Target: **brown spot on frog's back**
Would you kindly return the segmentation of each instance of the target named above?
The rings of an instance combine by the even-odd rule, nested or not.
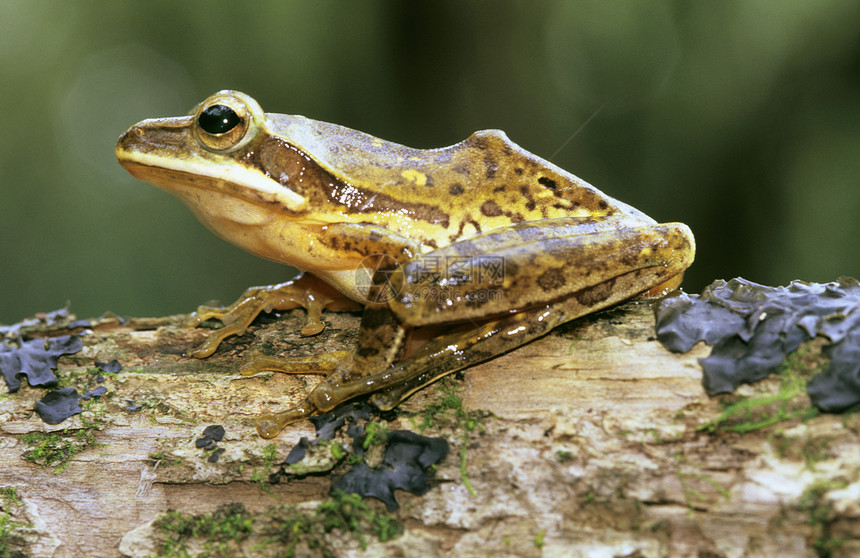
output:
[[[520,192],[526,200],[525,204],[525,208],[530,211],[534,210],[536,207],[536,203],[534,199],[531,191],[526,184],[521,184],[519,187]]]
[[[491,154],[487,153],[484,158],[484,163],[486,170],[485,175],[487,179],[492,179],[495,175],[498,168],[495,158]]]
[[[538,183],[547,188],[553,191],[557,191],[557,186],[555,181],[547,177],[538,177]]]
[[[458,196],[464,193],[465,190],[461,183],[454,183],[449,186],[449,194],[453,196]]]
[[[537,282],[543,291],[548,292],[554,291],[560,289],[565,283],[564,273],[559,269],[548,269],[538,277]]]
[[[480,209],[482,214],[488,217],[494,217],[502,215],[502,210],[496,202],[492,200],[487,200],[482,204]]]
[[[459,222],[457,232],[449,236],[449,242],[455,242],[464,236],[465,226],[470,225],[475,229],[470,234],[470,236],[474,234],[480,234],[482,231],[480,223],[472,218],[471,215],[468,215]]]
[[[604,301],[612,294],[615,281],[613,278],[596,285],[580,290],[573,294],[576,300],[585,307],[592,307]]]

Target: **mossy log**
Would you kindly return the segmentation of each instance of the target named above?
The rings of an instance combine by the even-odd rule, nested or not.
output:
[[[324,545],[336,556],[629,556],[647,557],[860,556],[860,416],[815,414],[803,389],[792,389],[817,362],[818,346],[812,343],[777,376],[717,400],[704,394],[698,360],[710,350],[702,344],[683,356],[669,353],[654,338],[652,310],[642,302],[628,304],[571,323],[532,343],[465,371],[447,383],[445,394],[459,396],[461,413],[440,414],[424,434],[446,437],[452,450],[436,469],[433,487],[424,495],[397,493],[400,508],[392,514],[404,531],[391,541],[335,529],[325,535]],[[212,522],[241,509],[239,534],[207,542],[214,531],[201,528],[181,541],[186,550],[248,556],[321,555],[320,541],[291,545],[254,525],[273,525],[272,514],[311,510],[331,492],[332,476],[314,475],[268,484],[268,475],[303,435],[312,439],[315,431],[307,421],[290,427],[272,441],[257,437],[253,417],[291,405],[319,381],[319,376],[266,374],[248,378],[237,374],[238,362],[251,349],[299,356],[352,347],[359,317],[347,314],[324,314],[328,328],[317,337],[301,338],[302,311],[257,323],[242,337],[229,339],[210,359],[196,360],[182,355],[205,337],[207,330],[185,328],[182,315],[162,319],[102,320],[94,323],[81,352],[60,358],[61,384],[82,387],[95,378],[94,362],[118,359],[124,370],[105,379],[108,394],[85,404],[85,411],[53,427],[42,422],[32,408],[45,391],[28,387],[0,397],[0,555],[41,557],[170,555],[164,541],[177,541],[157,519],[170,509],[187,514],[214,514]],[[422,411],[441,397],[438,384],[414,394],[390,427],[418,431]],[[194,446],[206,425],[222,424],[227,433],[217,446],[224,450],[213,464],[212,451]],[[368,513],[386,513],[380,502],[366,500]]]

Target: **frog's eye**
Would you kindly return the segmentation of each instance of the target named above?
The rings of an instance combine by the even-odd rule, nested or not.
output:
[[[213,135],[226,133],[236,127],[240,122],[239,116],[229,107],[220,104],[211,106],[203,110],[198,118],[198,125],[206,132]]]
[[[250,110],[238,99],[216,98],[209,103],[204,103],[196,114],[197,136],[200,142],[207,148],[214,151],[227,151],[239,146],[247,134],[250,126],[251,118]]]

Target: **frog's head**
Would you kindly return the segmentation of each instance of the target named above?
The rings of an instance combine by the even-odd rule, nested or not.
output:
[[[306,149],[296,145],[313,144],[315,134],[307,132],[300,122],[289,130],[279,129],[280,123],[264,112],[254,99],[240,92],[224,90],[209,97],[183,117],[147,119],[132,126],[118,140],[115,153],[121,165],[137,178],[154,184],[177,196],[190,207],[201,222],[221,237],[257,255],[304,269],[323,266],[339,266],[338,254],[320,254],[317,240],[327,225],[339,220],[340,214],[318,193],[330,189],[334,180],[330,172],[309,156]]]
[[[305,198],[272,177],[259,158],[254,156],[258,151],[257,147],[269,136],[265,113],[254,99],[240,92],[224,90],[212,95],[193,109],[186,117],[145,119],[130,128],[117,140],[116,151],[118,160],[133,176],[161,187],[180,197],[200,216],[222,213],[226,202],[231,199],[267,207],[263,213],[271,213],[273,204],[287,213],[300,213],[307,203]]]

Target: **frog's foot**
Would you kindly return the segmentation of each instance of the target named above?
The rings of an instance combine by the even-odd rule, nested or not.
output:
[[[297,406],[287,410],[272,414],[262,415],[256,420],[256,427],[260,436],[264,438],[272,438],[276,436],[288,425],[305,419],[315,415],[319,412],[310,401],[306,399]]]
[[[260,372],[271,371],[286,373],[317,373],[328,374],[345,366],[348,367],[353,351],[333,351],[316,356],[286,359],[261,355],[255,355],[249,358],[240,368],[240,373],[244,375],[252,375]],[[257,430],[261,437],[270,438],[277,436],[287,425],[297,422],[323,412],[310,399],[306,398],[297,406],[277,413],[260,416],[257,421]]]
[[[212,332],[202,344],[188,354],[196,358],[206,358],[215,352],[222,341],[232,335],[241,335],[264,308],[250,305],[250,299],[244,297],[241,299],[229,307],[221,309],[202,306],[189,317],[188,325],[193,327],[209,319],[219,319],[224,322],[225,326]]]
[[[236,302],[224,308],[201,306],[189,317],[188,325],[194,327],[209,319],[216,319],[224,322],[224,327],[211,333],[204,343],[189,353],[196,358],[204,358],[213,354],[223,340],[232,335],[241,335],[260,313],[275,310],[287,310],[299,307],[307,308],[307,320],[300,333],[305,336],[315,335],[321,332],[325,327],[320,318],[323,309],[328,308],[335,310],[352,310],[358,308],[357,304],[346,299],[331,287],[312,275],[304,274],[292,281],[276,285],[248,288]]]

